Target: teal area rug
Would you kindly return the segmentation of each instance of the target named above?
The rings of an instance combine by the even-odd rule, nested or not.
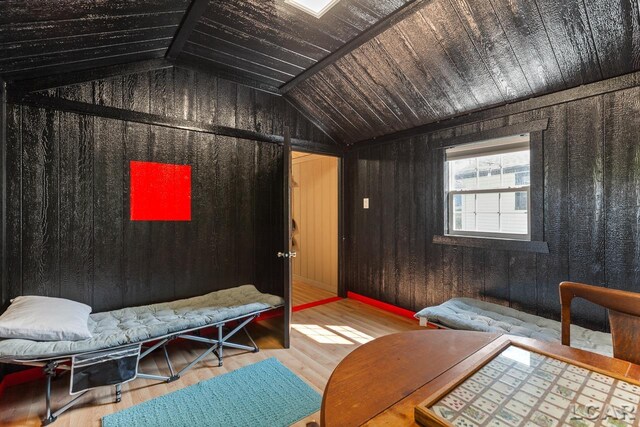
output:
[[[302,380],[273,357],[237,370],[162,396],[102,418],[102,427],[175,426],[287,426],[319,410],[322,397]]]

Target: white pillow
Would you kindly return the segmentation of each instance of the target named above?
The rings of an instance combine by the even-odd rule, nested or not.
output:
[[[75,341],[87,339],[92,337],[88,327],[88,319],[92,309],[87,305],[66,299],[38,296],[20,296],[12,300],[8,309],[0,317],[0,338],[17,338],[38,341]]]

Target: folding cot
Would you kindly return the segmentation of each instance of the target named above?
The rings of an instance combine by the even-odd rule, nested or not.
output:
[[[80,341],[64,341],[48,342],[19,339],[0,339],[0,363],[42,367],[46,376],[45,394],[46,404],[46,414],[42,421],[44,425],[52,423],[61,414],[75,404],[80,397],[93,388],[109,385],[116,386],[116,402],[120,402],[121,384],[136,378],[142,378],[170,382],[175,380],[211,353],[217,357],[219,367],[223,362],[223,351],[225,347],[256,352],[260,350],[244,327],[262,313],[282,306],[285,302],[281,297],[259,292],[253,285],[245,285],[234,288],[218,291],[197,297],[150,305],[92,314],[89,319],[89,328],[93,338]],[[208,347],[179,371],[175,371],[166,347],[169,342],[178,338],[203,343]],[[51,381],[60,370],[70,372],[70,394],[75,397],[55,412],[51,409]],[[138,363],[158,348],[163,350],[169,375],[163,375],[138,372]],[[244,331],[251,342],[251,346],[234,343],[229,340],[240,330]],[[210,338],[199,334],[204,328],[215,328],[215,338]],[[227,325],[229,330],[222,330]]]

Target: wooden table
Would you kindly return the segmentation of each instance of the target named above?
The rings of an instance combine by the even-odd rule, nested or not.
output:
[[[414,418],[414,407],[426,399],[430,398],[490,358],[497,351],[510,342],[526,346],[538,351],[584,364],[611,375],[640,381],[640,366],[623,361],[553,343],[549,343],[518,337],[478,332],[443,330],[425,330],[392,334],[372,341],[353,351],[335,369],[326,386],[322,402],[321,421],[323,426],[390,425],[416,425]]]

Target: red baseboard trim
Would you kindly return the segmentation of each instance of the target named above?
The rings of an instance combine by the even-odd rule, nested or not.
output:
[[[405,309],[396,306],[391,304],[387,303],[368,297],[352,292],[347,292],[347,298],[352,299],[391,313],[416,320],[414,316],[415,312]]]
[[[279,308],[261,314],[261,315],[253,321],[258,322],[278,317],[282,316],[284,314],[284,310],[283,308]]]
[[[17,385],[38,380],[44,377],[44,373],[42,368],[35,367],[27,369],[17,372],[6,375],[0,382],[0,398],[1,398],[6,388]]]
[[[336,296],[337,297],[332,297],[321,300],[295,306],[292,309],[293,312],[296,312],[322,305],[342,300],[343,298]]]
[[[292,307],[292,312],[296,312],[322,305],[342,300],[343,298],[336,296],[337,297],[332,297],[299,305]],[[257,321],[262,321],[273,318],[281,316],[284,314],[284,309],[280,308],[275,310],[274,310],[261,314],[262,315],[255,320]]]

